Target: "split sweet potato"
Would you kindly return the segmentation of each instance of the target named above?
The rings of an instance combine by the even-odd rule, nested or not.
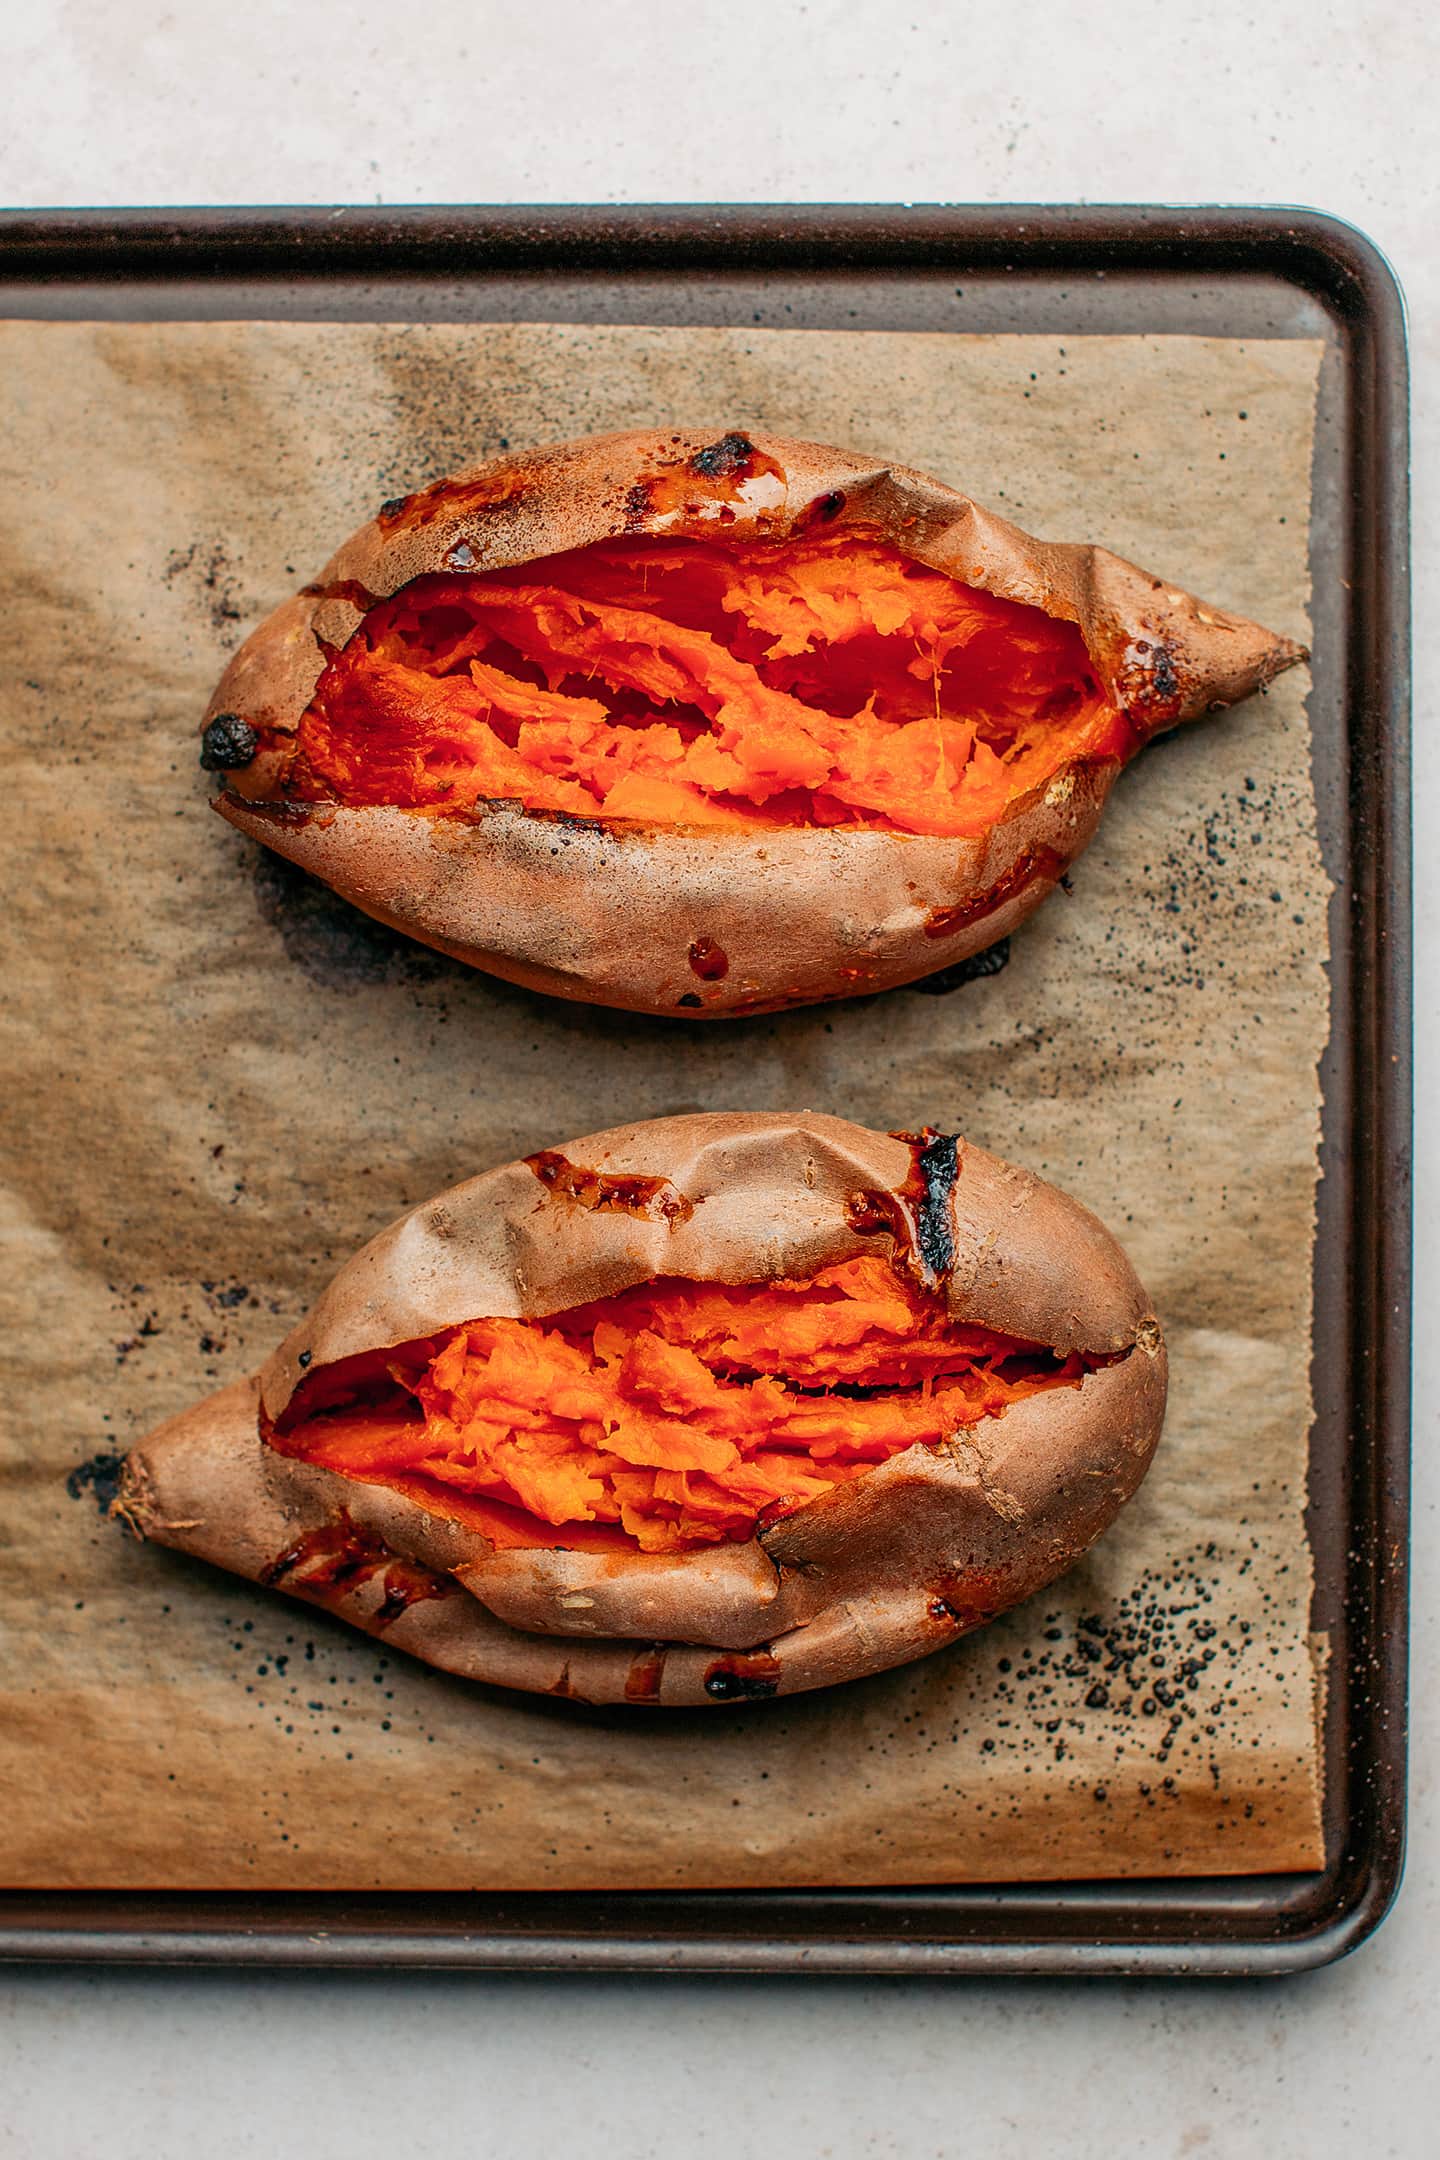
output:
[[[732,432],[712,442],[680,432],[608,436],[496,461],[386,504],[307,587],[258,627],[227,668],[206,715],[201,762],[227,776],[220,813],[385,922],[478,967],[557,995],[661,1014],[718,1016],[879,990],[949,966],[1005,935],[1048,893],[1092,836],[1114,778],[1152,733],[1253,692],[1304,654],[1291,641],[1197,600],[1100,548],[1042,542],[923,474],[822,446]]]
[[[326,1607],[433,1663],[480,1680],[599,1702],[718,1703],[811,1688],[904,1663],[973,1629],[1053,1578],[1098,1537],[1144,1475],[1163,1423],[1167,1368],[1160,1327],[1122,1251],[1083,1207],[1026,1173],[947,1135],[881,1136],[824,1116],[685,1116],[606,1132],[476,1178],[405,1216],[353,1259],[261,1372],[162,1425],[127,1458],[117,1509],[139,1532]]]

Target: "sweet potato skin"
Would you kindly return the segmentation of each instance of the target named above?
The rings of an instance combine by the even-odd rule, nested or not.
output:
[[[371,915],[469,964],[551,994],[655,1014],[718,1017],[882,990],[952,965],[1005,935],[1039,903],[1091,839],[1121,764],[1111,756],[1068,763],[978,839],[943,839],[890,830],[715,831],[533,813],[509,802],[442,817],[383,807],[285,804],[276,797],[285,752],[271,747],[232,775],[214,807],[233,825],[318,876]],[[1291,641],[1199,601],[1098,547],[1042,542],[924,474],[823,446],[757,435],[649,432],[600,437],[481,465],[388,506],[350,538],[312,584],[265,620],[229,663],[204,718],[233,713],[282,740],[295,733],[331,651],[352,637],[368,606],[428,572],[505,570],[607,539],[656,537],[748,542],[794,538],[822,520],[830,533],[863,532],[965,583],[1078,624],[1101,684],[1141,737],[1247,695],[1305,656]],[[726,953],[723,976],[697,977],[689,954],[698,937]]]
[[[537,1318],[665,1274],[731,1282],[793,1279],[875,1246],[849,1223],[855,1193],[899,1190],[914,1160],[906,1144],[824,1116],[709,1114],[629,1126],[570,1143],[566,1159],[611,1178],[662,1178],[690,1211],[584,1204],[516,1162],[469,1181],[404,1216],[355,1255],[261,1371],[162,1424],[128,1456],[116,1511],[141,1534],[308,1599],[444,1668],[485,1682],[604,1703],[715,1704],[794,1692],[882,1670],[938,1648],[1043,1586],[1090,1546],[1141,1481],[1161,1434],[1167,1368],[1161,1329],[1123,1253],[1093,1216],[1055,1188],[965,1143],[948,1208],[954,1249],[943,1292],[956,1318],[1103,1359],[1079,1384],[1028,1397],[935,1448],[919,1446],[761,1527],[748,1541],[676,1555],[494,1547],[485,1536],[383,1484],[367,1484],[276,1451],[261,1430],[283,1414],[303,1375],[358,1351],[392,1346],[481,1315]],[[291,1556],[341,1537],[359,1558],[332,1580],[311,1576]]]

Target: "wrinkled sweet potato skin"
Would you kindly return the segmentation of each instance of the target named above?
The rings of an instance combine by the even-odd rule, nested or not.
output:
[[[263,744],[249,765],[231,772],[215,807],[233,824],[318,876],[375,917],[465,962],[546,993],[657,1014],[718,1017],[882,990],[951,965],[1003,937],[1043,899],[1091,838],[1122,758],[1096,754],[1066,764],[984,831],[966,836],[805,826],[762,832],[529,812],[512,801],[479,801],[440,817],[381,805],[290,804],[279,799],[295,738],[329,660],[353,637],[369,609],[421,577],[505,572],[607,541],[654,538],[752,546],[815,533],[877,541],[970,587],[1078,626],[1099,684],[1124,722],[1127,744],[1246,695],[1304,656],[1292,642],[1195,599],[1100,548],[1040,541],[924,474],[821,446],[732,430],[717,436],[655,432],[599,437],[477,467],[391,503],[346,543],[310,586],[264,621],[228,666],[204,719],[238,715]],[[695,945],[725,955],[724,970],[693,965]]]
[[[821,1116],[716,1114],[655,1121],[573,1141],[560,1154],[578,1174],[541,1181],[532,1163],[512,1163],[455,1188],[394,1223],[351,1261],[255,1379],[238,1383],[161,1426],[129,1455],[117,1509],[139,1532],[321,1605],[444,1668],[481,1680],[602,1703],[727,1704],[826,1685],[926,1655],[1030,1594],[1075,1560],[1110,1522],[1146,1471],[1163,1423],[1167,1370],[1161,1329],[1123,1253],[1096,1219],[1058,1190],[966,1143],[930,1154],[939,1163],[907,1251],[905,1200],[916,1193],[917,1145]],[[936,1446],[914,1445],[807,1502],[759,1519],[754,1535],[694,1552],[497,1544],[454,1506],[287,1456],[268,1440],[308,1374],[473,1320],[543,1317],[666,1278],[715,1283],[792,1282],[877,1251],[901,1268],[928,1269],[950,1315],[964,1323],[1085,1357],[1083,1379],[1028,1395]],[[653,1204],[656,1183],[685,1206]]]

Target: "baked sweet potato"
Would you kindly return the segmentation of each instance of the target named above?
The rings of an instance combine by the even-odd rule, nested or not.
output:
[[[552,994],[658,1014],[725,1015],[881,990],[949,966],[1005,935],[1043,899],[1089,840],[1118,771],[1154,731],[1243,697],[1304,655],[1289,640],[1200,602],[1100,548],[1041,542],[925,475],[826,447],[734,432],[712,442],[681,433],[611,435],[486,464],[384,505],[309,585],[259,626],[228,666],[206,715],[201,762],[228,775],[218,811],[379,919],[470,964]]]
[[[163,1424],[128,1456],[116,1508],[139,1532],[321,1605],[441,1667],[484,1681],[604,1703],[706,1704],[806,1690],[913,1660],[981,1624],[1056,1576],[1097,1538],[1144,1476],[1163,1422],[1167,1366],[1160,1328],[1123,1252],[1082,1206],[1027,1173],[946,1135],[881,1136],[826,1116],[683,1116],[599,1134],[470,1180],[401,1219],[353,1258],[260,1372]]]

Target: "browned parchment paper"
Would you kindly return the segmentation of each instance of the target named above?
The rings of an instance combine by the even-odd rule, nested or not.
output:
[[[940,996],[917,991],[728,1025],[651,1021],[546,1002],[404,945],[211,817],[193,731],[214,677],[245,628],[307,576],[375,502],[498,447],[659,420],[805,434],[924,466],[1046,535],[1101,540],[1205,595],[1303,638],[1314,343],[551,327],[23,325],[4,329],[5,969],[7,1394],[0,1583],[0,1875],[21,1885],[533,1886],[907,1882],[1311,1868],[1321,1861],[1303,1505],[1318,1056],[1327,1028],[1325,886],[1316,843],[1302,676],[1150,749],[1122,782],[1074,882],[1017,935],[1005,970]],[[727,1713],[609,1714],[465,1687],[280,1597],[131,1541],[95,1509],[108,1453],[214,1383],[254,1367],[354,1246],[404,1207],[471,1171],[605,1124],[684,1109],[811,1106],[884,1128],[946,1124],[1068,1186],[1121,1234],[1166,1318],[1174,1365],[1168,1436],[1141,1496],[1080,1570],[1004,1621],[924,1663],[831,1693]]]

